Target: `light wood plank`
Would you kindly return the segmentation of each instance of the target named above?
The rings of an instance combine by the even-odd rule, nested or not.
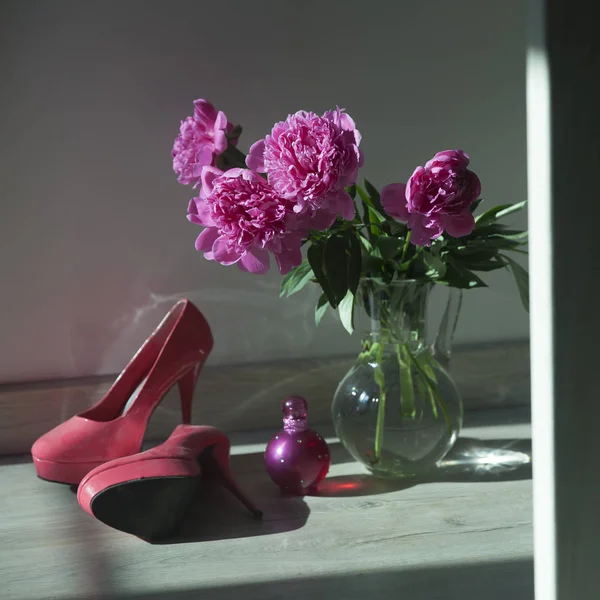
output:
[[[319,495],[303,498],[282,497],[263,470],[262,451],[272,432],[256,432],[234,436],[233,465],[240,483],[266,511],[264,521],[254,521],[227,493],[209,486],[200,491],[205,512],[192,511],[175,543],[152,545],[106,527],[81,511],[71,488],[38,480],[30,462],[0,465],[0,576],[3,600],[80,599],[96,594],[103,597],[249,599],[281,598],[284,589],[290,598],[362,598],[368,582],[369,598],[393,598],[400,589],[410,598],[436,599],[471,598],[477,593],[499,600],[498,589],[514,600],[531,599],[532,579],[531,483],[527,464],[511,470],[497,468],[491,472],[447,464],[431,481],[389,482],[372,479],[332,440],[334,465]],[[509,416],[502,424],[465,428],[464,440],[497,440],[493,445],[527,451],[529,425],[510,423],[522,418]]]

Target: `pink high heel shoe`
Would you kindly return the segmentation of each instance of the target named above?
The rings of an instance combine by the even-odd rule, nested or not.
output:
[[[180,300],[172,308],[161,323],[140,348],[103,398],[88,410],[71,418],[42,436],[34,444],[31,451],[38,477],[52,481],[77,485],[85,475],[95,468],[109,461],[139,452],[149,418],[166,393],[174,384],[178,382],[181,400],[182,423],[191,422],[191,409],[195,384],[201,370],[213,346],[213,339],[207,320],[189,300]]]
[[[178,425],[164,444],[141,453],[112,461],[96,468],[85,476],[78,488],[77,500],[85,511],[109,526],[147,540],[155,540],[169,536],[177,529],[192,503],[195,491],[203,478],[214,479],[230,491],[257,517],[261,517],[262,513],[239,488],[233,478],[229,464],[230,442],[226,435],[213,427],[201,426]]]

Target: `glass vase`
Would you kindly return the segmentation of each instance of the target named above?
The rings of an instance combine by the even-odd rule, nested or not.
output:
[[[332,413],[335,429],[342,443],[354,458],[364,464],[371,473],[380,477],[412,477],[428,473],[450,450],[458,437],[463,417],[462,400],[448,372],[452,338],[460,310],[462,296],[460,290],[448,288],[448,299],[438,327],[434,327],[430,315],[430,297],[432,283],[402,280],[386,284],[373,279],[366,279],[361,282],[359,300],[370,324],[368,333],[363,337],[362,350],[354,365],[339,384],[333,400]]]

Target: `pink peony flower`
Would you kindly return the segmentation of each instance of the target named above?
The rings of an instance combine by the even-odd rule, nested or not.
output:
[[[407,184],[391,184],[382,188],[381,201],[384,208],[389,215],[398,220],[407,223],[412,232],[410,241],[419,246],[429,246],[431,241],[445,232],[454,237],[462,237],[471,233],[474,227],[474,218],[470,211],[471,204],[478,199],[481,189],[479,177],[467,168],[470,161],[468,155],[461,150],[450,150],[437,153],[424,167],[417,167]]]
[[[199,196],[190,200],[187,219],[205,227],[196,240],[196,250],[204,252],[205,259],[214,260],[224,265],[237,264],[241,270],[257,274],[267,273],[270,264],[269,252],[273,253],[280,271],[283,275],[302,262],[301,247],[303,233],[296,228],[295,216],[288,201],[280,197],[260,175],[249,170],[236,168],[223,172],[214,167],[205,167],[202,172],[202,189]]]
[[[292,202],[294,212],[302,215],[311,228],[324,229],[330,226],[338,215],[348,220],[352,220],[355,211],[353,201],[343,188],[353,185],[356,180],[358,169],[362,164],[362,154],[358,147],[361,138],[351,117],[341,109],[325,112],[321,118],[313,112],[300,111],[290,116],[284,121],[275,124],[270,135],[252,145],[247,158],[247,166],[256,172],[267,173],[269,183],[280,196]]]
[[[195,188],[200,182],[201,173],[204,166],[213,165],[216,157],[224,152],[227,148],[228,143],[226,134],[233,129],[233,125],[227,121],[225,114],[221,111],[217,111],[213,105],[205,100],[199,99],[194,101],[194,114],[181,122],[180,132],[176,139],[172,150],[173,164],[173,169],[178,176],[178,181],[183,184],[194,184]]]

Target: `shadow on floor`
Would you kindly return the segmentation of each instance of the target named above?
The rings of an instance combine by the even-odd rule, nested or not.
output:
[[[488,600],[532,600],[534,595],[533,586],[533,562],[529,559],[501,562],[477,562],[466,565],[439,566],[417,569],[413,568],[349,573],[325,576],[269,581],[277,577],[275,564],[272,572],[257,574],[268,581],[238,583],[232,585],[210,586],[194,589],[167,591],[152,593],[102,596],[107,600],[237,600],[267,600],[296,599],[329,600],[336,597],[345,600],[394,600],[401,597],[410,600],[469,600],[482,597]],[[235,565],[231,565],[232,572],[231,579],[235,581]]]
[[[158,544],[172,544],[202,542],[238,538],[255,537],[281,533],[299,529],[305,525],[310,513],[310,509],[302,497],[282,495],[279,489],[268,477],[264,468],[264,461],[262,453],[235,455],[231,457],[231,465],[239,484],[263,513],[262,519],[254,518],[248,510],[228,491],[216,483],[207,479],[201,481],[190,509],[182,522],[177,534],[164,540],[152,542]]]
[[[182,522],[177,534],[169,538],[152,543],[163,545],[170,544],[189,543],[262,536],[297,530],[306,524],[311,510],[301,497],[282,496],[275,486],[260,486],[264,489],[258,491],[254,486],[252,498],[264,512],[263,518],[259,519],[255,518],[228,492],[216,484],[204,480],[199,488],[191,508]]]

